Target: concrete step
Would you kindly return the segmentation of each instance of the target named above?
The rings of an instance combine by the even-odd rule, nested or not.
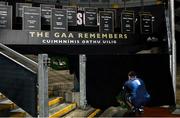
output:
[[[49,79],[48,80],[49,86],[48,84],[49,97],[56,96],[60,96],[64,97],[64,92],[69,91],[71,91],[72,90],[74,86],[73,81],[73,76],[69,74],[69,71],[67,70],[54,70],[50,68],[49,71],[48,75]]]
[[[99,109],[95,109],[93,112],[88,115],[88,118],[93,118],[99,116],[101,114],[101,110]]]
[[[62,103],[64,104],[59,104],[59,105],[54,107],[49,110],[49,115],[50,113],[49,118],[60,117],[61,117],[66,114],[70,112],[76,108],[76,103],[70,103],[72,104],[66,103]]]
[[[71,83],[64,83],[64,84],[59,82],[57,83],[49,84],[49,88],[48,89],[49,95],[50,97],[55,96],[60,96],[65,97],[65,92],[70,91],[73,89],[73,84]]]
[[[19,108],[15,109],[14,109],[10,111],[10,117],[26,117],[27,115],[27,114],[23,109]]]
[[[0,99],[1,97],[0,102],[0,111],[3,111],[1,112],[0,113],[2,116],[3,117],[26,117],[26,115],[27,113],[23,110],[19,108],[18,107],[17,105],[10,100],[5,97],[1,92],[0,95]]]
[[[15,104],[10,100],[6,98],[5,99],[1,99],[0,102],[0,111],[9,111],[4,114],[9,114],[10,117],[25,117],[27,116],[27,112],[26,112],[22,109],[17,107],[17,105]],[[56,98],[51,98],[48,103],[49,107],[53,109],[52,110],[56,108],[56,106],[57,106],[61,103],[63,102],[63,98],[61,97],[54,97]],[[0,96],[2,95],[1,93]]]
[[[67,89],[71,90],[73,88],[73,84],[71,83],[66,83],[56,82],[58,83],[49,84],[49,88],[48,89],[49,91],[63,89]]]
[[[1,101],[0,102],[0,111],[3,110],[7,110],[7,109],[11,110],[17,108],[17,105],[10,100],[6,98],[7,99],[5,99]]]
[[[0,100],[2,100],[6,98],[1,92],[0,95]]]
[[[59,104],[63,102],[63,98],[61,97],[57,97],[55,98],[51,98],[48,103],[48,106],[51,107],[52,107]]]
[[[63,118],[67,118],[80,117],[87,117],[91,115],[96,109],[95,109],[91,107],[85,110],[80,109],[76,109],[73,111],[69,113],[64,116],[63,117]]]

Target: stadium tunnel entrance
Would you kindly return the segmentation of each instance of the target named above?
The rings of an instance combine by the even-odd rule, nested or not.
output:
[[[92,54],[86,55],[87,60],[86,63],[86,95],[88,104],[96,108],[106,109],[111,106],[117,106],[119,105],[115,97],[121,92],[124,82],[128,79],[127,75],[129,71],[134,70],[140,78],[144,80],[147,89],[151,96],[151,99],[148,105],[150,106],[175,105],[175,97],[173,87],[172,77],[170,71],[170,61],[168,53],[164,53],[160,54],[145,54],[123,55],[115,55],[117,54],[109,55],[94,55]],[[69,63],[69,69],[71,73],[75,73],[79,80],[79,55],[75,54],[68,54],[70,55],[64,54],[67,56]],[[22,48],[17,46],[16,47],[12,46],[12,47],[19,52],[32,54],[32,52],[40,52],[35,48],[31,49],[26,46],[23,51]],[[50,55],[62,55],[63,49],[65,48],[58,48],[55,50],[51,48],[48,53]],[[39,51],[42,48],[44,51],[48,48],[38,47]]]
[[[102,55],[96,56],[98,55],[87,55],[87,67],[86,71],[87,97],[88,104],[93,106],[94,107],[98,108],[105,109],[111,106],[118,106],[119,104],[117,103],[116,96],[121,92],[124,82],[128,79],[127,77],[127,73],[132,70],[136,71],[139,77],[144,80],[144,81],[146,85],[147,89],[151,96],[151,100],[148,105],[149,106],[175,105],[175,100],[174,96],[172,78],[170,74],[169,61],[169,55],[167,54],[162,54],[158,55],[154,54],[147,54],[145,55],[114,55],[108,56]],[[78,77],[78,65],[73,65],[75,72]],[[74,59],[75,60],[79,58]]]
[[[107,46],[101,46],[101,48],[98,48],[101,54],[108,53],[109,55],[87,55],[87,63],[86,61],[87,66],[86,70],[87,98],[88,104],[94,107],[98,108],[105,109],[110,106],[117,106],[118,104],[115,97],[119,94],[124,83],[127,79],[127,73],[132,70],[136,71],[140,78],[144,79],[147,89],[151,96],[151,102],[148,104],[151,106],[170,105],[174,105],[175,101],[173,87],[172,78],[170,73],[169,54],[167,53],[139,55],[116,55],[121,53],[124,54],[127,50],[128,54],[132,51],[137,52],[141,50],[136,50],[136,45],[130,49],[127,44],[127,47],[120,46],[114,47],[109,46],[108,48],[104,48]],[[39,45],[33,45],[33,49],[30,44],[23,47],[23,51],[19,48],[20,50],[18,52],[44,53],[45,52],[49,54],[56,53],[56,55],[61,54],[61,52],[68,54],[73,54],[73,53],[77,54],[78,50],[80,50],[87,53],[80,53],[82,54],[88,54],[89,50],[95,54],[98,52],[96,46],[91,46],[84,45],[80,47],[76,48],[72,45],[71,47],[63,45],[63,46],[48,45],[44,45],[37,46]],[[164,6],[155,7],[157,6],[149,6],[148,10],[152,12],[156,19],[153,36],[157,37],[162,41],[166,36],[166,28],[164,16]],[[79,73],[79,64],[78,55],[70,56],[69,60],[72,61],[71,64],[70,70],[75,72],[78,79]],[[69,31],[76,31],[78,28],[78,31],[98,32],[99,28],[88,28],[83,26],[73,27],[69,27]],[[146,40],[141,40],[139,43],[139,39],[146,39],[141,36],[138,24],[136,25],[138,26],[135,34],[135,38],[139,44],[143,44]],[[139,12],[138,8],[131,8],[133,9]],[[166,42],[165,41],[162,45],[163,47]],[[120,27],[115,30],[119,31]],[[15,40],[12,34],[12,39]],[[157,46],[161,41],[156,44]],[[138,18],[140,16],[135,16]],[[16,29],[21,29],[20,27]],[[27,35],[22,35],[25,37]],[[120,13],[119,11],[116,13]],[[23,32],[19,32],[23,34]],[[145,45],[142,47],[146,47]],[[134,35],[133,40],[134,42]]]

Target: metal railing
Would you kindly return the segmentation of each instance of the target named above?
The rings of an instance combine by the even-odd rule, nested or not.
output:
[[[37,73],[38,71],[38,66],[37,62],[36,62],[25,56],[6,46],[4,44],[0,43],[0,48],[2,53],[13,59],[15,61],[19,63],[19,65],[20,65],[31,70],[32,72]]]
[[[38,68],[38,63],[36,63],[36,62],[21,54],[15,51],[1,43],[0,44],[0,48],[14,56],[17,57],[22,60],[28,64],[32,65],[33,67]]]

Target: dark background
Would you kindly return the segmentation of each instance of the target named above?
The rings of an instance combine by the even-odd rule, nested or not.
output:
[[[145,82],[147,89],[151,96],[151,100],[149,104],[147,105],[151,106],[172,105],[176,104],[174,102],[174,95],[173,91],[172,80],[169,70],[169,56],[167,55],[156,55],[150,54],[146,55],[121,55],[101,56],[93,55],[87,56],[87,95],[88,103],[94,106],[95,107],[106,108],[112,105],[117,106],[116,97],[122,89],[122,86],[127,79],[128,79],[127,74],[129,71],[133,70],[137,72],[139,78],[140,77]]]

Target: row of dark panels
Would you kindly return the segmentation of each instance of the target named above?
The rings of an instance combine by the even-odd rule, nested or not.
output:
[[[41,4],[40,7],[35,7],[30,3],[16,3],[16,9],[15,16],[17,21],[16,24],[20,26],[21,25],[23,30],[41,30],[45,29],[52,30],[67,31],[72,30],[68,28],[71,27],[76,27],[80,26],[87,27],[93,30],[90,31],[107,32],[113,32],[132,33],[136,33],[138,28],[138,32],[140,32],[143,34],[151,34],[157,29],[158,25],[158,19],[162,19],[165,19],[164,12],[164,6],[162,5],[146,6],[143,11],[140,7],[125,9],[113,9],[91,8],[79,8],[72,6],[64,6],[60,9],[55,8],[55,5],[53,5]],[[0,28],[5,29],[11,29],[12,27],[12,7],[5,4],[1,6],[0,11]],[[156,10],[158,9],[159,13],[157,16]],[[163,18],[159,18],[163,16],[164,18]]]

